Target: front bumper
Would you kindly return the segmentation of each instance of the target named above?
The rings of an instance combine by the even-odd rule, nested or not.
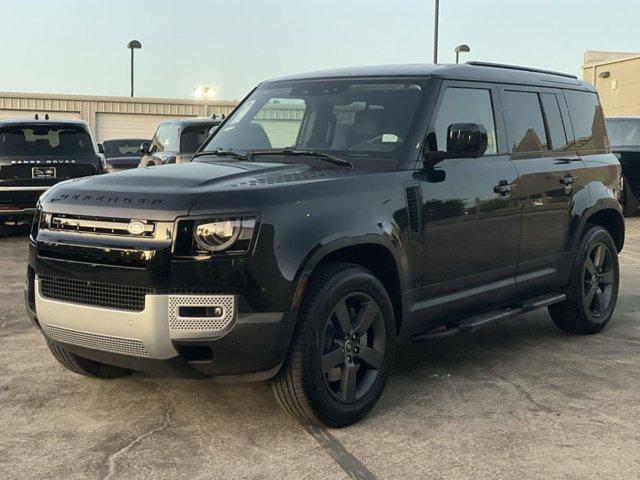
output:
[[[274,375],[283,361],[293,325],[293,315],[281,313],[236,313],[237,298],[229,295],[146,295],[144,309],[138,312],[92,306],[51,299],[43,295],[40,280],[36,274],[27,285],[27,306],[31,316],[47,338],[63,344],[71,351],[83,357],[109,364],[137,370],[154,372],[172,376],[191,377],[207,376],[223,377],[230,380],[262,380]],[[180,317],[180,306],[220,306],[224,313],[216,319],[208,318]]]

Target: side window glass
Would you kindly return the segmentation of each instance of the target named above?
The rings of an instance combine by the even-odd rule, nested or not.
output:
[[[505,91],[505,100],[504,110],[510,134],[510,151],[513,153],[528,153],[544,151],[549,149],[548,141],[546,132],[539,98],[537,93],[533,92],[513,91]]]
[[[454,87],[449,87],[445,91],[442,102],[435,121],[435,135],[436,145],[429,145],[432,151],[446,151],[447,145],[447,136],[449,125],[457,123],[480,123],[486,128],[488,137],[488,145],[485,155],[497,153],[494,118],[491,100],[490,90]]]
[[[565,90],[564,93],[567,102],[575,136],[576,145],[578,152],[582,152],[609,148],[609,144],[606,133],[603,111],[596,94],[591,92]]]
[[[567,141],[566,132],[563,123],[556,95],[552,93],[541,93],[540,96],[545,117],[549,136],[551,150],[566,150],[569,146]]]

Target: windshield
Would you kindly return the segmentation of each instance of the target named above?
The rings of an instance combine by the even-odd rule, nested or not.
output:
[[[209,135],[211,128],[215,125],[209,124],[203,124],[186,127],[184,128],[181,134],[180,141],[180,152],[185,153],[194,153],[202,145]]]
[[[160,124],[157,129],[152,139],[152,143],[156,151],[161,152],[165,151],[174,152],[178,152],[178,140],[180,127],[176,124]]]
[[[146,139],[120,139],[118,140],[108,140],[103,142],[104,153],[106,158],[121,157],[132,157],[134,156],[139,157],[143,156],[143,152],[140,149],[141,144],[150,142]]]
[[[617,147],[640,146],[640,121],[607,121],[606,123],[609,139],[612,147]]]
[[[367,80],[354,79],[344,80],[325,79],[317,81],[278,82],[260,86],[232,115],[205,147],[203,151],[228,150],[243,153],[253,150],[277,150],[289,148],[320,151],[357,163],[358,158],[378,158],[397,159],[408,136],[424,89],[424,81],[401,79]]]
[[[84,128],[64,125],[14,125],[0,128],[0,155],[31,155],[54,156],[82,155],[95,153],[91,138]]]

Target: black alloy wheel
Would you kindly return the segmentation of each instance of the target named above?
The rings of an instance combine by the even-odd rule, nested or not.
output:
[[[344,403],[352,403],[366,395],[374,384],[384,363],[386,333],[383,315],[377,302],[365,292],[353,292],[342,298],[337,304],[326,321],[322,342],[321,365],[326,387],[335,399]]]
[[[611,301],[615,277],[613,265],[613,257],[608,245],[601,242],[592,246],[586,258],[584,268],[584,284],[583,288],[584,302],[584,306],[595,319],[601,316],[607,311]]]
[[[573,259],[569,279],[565,289],[566,300],[549,306],[549,312],[554,322],[558,328],[566,332],[576,334],[594,334],[602,331],[612,318],[616,304],[619,286],[619,272],[618,249],[609,231],[600,225],[589,225],[581,238]]]

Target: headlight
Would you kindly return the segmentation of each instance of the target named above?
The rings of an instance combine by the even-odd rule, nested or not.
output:
[[[238,219],[227,219],[219,221],[203,223],[196,223],[194,226],[194,237],[199,247],[205,250],[215,252],[226,250],[229,247],[236,241],[240,233],[242,226],[242,221]]]
[[[253,244],[257,221],[257,216],[236,216],[227,217],[200,219],[195,220],[185,219],[179,221],[174,249],[174,253],[179,256],[194,256],[206,254],[239,255],[249,253]]]

